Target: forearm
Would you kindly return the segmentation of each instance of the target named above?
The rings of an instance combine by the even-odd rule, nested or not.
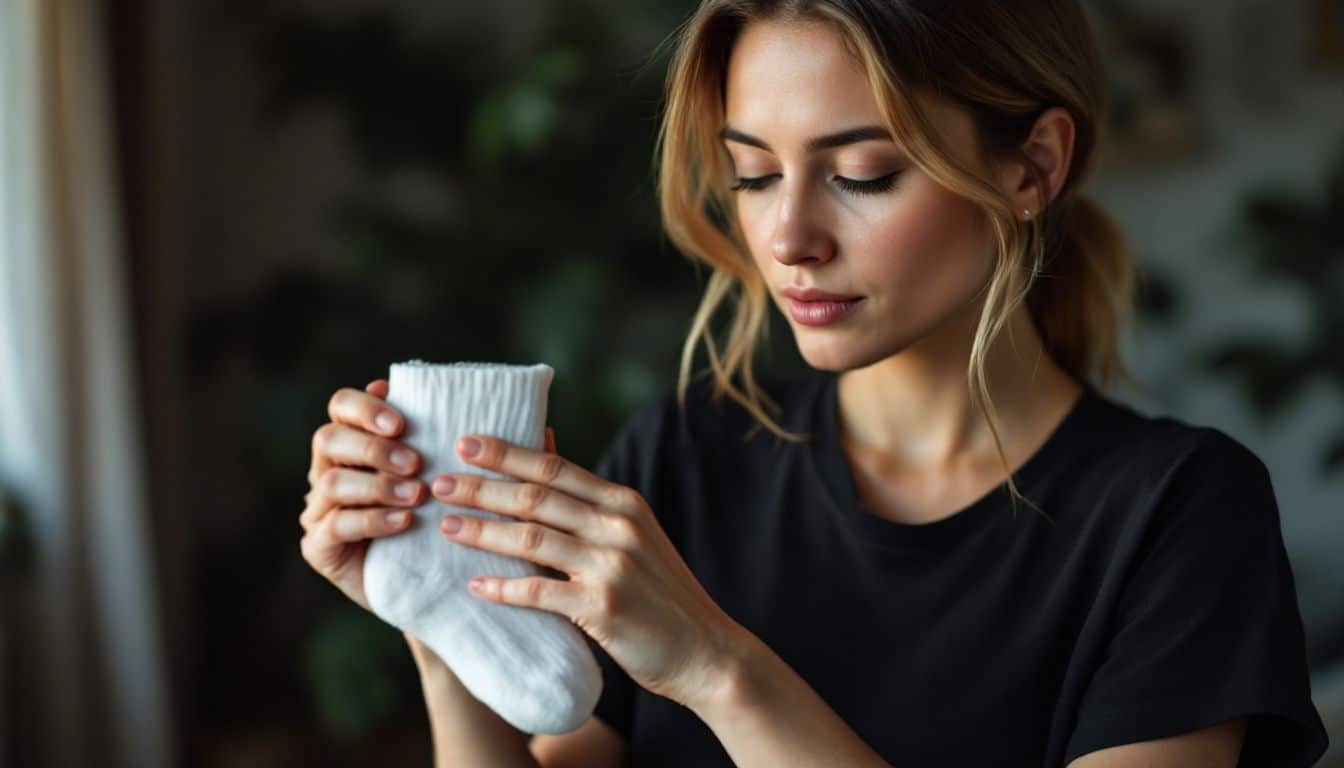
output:
[[[715,699],[697,705],[691,708],[711,728],[738,768],[833,766],[837,768],[890,768],[817,694],[793,669],[757,638],[751,635],[740,655],[728,662],[726,674],[731,681]]]
[[[435,768],[541,768],[529,750],[529,735],[513,727],[472,695],[442,661],[422,646],[412,643],[412,649],[419,671],[432,733]]]

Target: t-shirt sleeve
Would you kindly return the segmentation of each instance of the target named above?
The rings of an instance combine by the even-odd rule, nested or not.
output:
[[[1110,638],[1081,704],[1064,762],[1101,748],[1177,735],[1247,715],[1248,724],[1239,766],[1312,766],[1325,751],[1329,737],[1311,699],[1304,631],[1292,572],[1281,533],[1280,518],[1268,470],[1257,455],[1217,429],[1203,428],[1197,444],[1171,469],[1157,497],[1117,606]]]

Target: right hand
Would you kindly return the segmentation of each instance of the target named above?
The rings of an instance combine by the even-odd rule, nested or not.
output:
[[[412,508],[422,503],[429,490],[417,477],[422,465],[420,454],[394,437],[404,429],[405,418],[385,403],[389,382],[378,378],[362,391],[347,387],[337,391],[329,401],[328,409],[331,422],[320,425],[313,435],[311,464],[308,474],[309,489],[299,521],[305,532],[300,544],[305,561],[364,609],[370,609],[363,587],[363,570],[369,539],[391,535],[407,529],[413,517]],[[389,429],[379,426],[374,419],[385,412],[396,420]],[[397,496],[394,489],[405,482],[411,490],[410,497]],[[401,457],[404,450],[408,464],[393,463],[393,455]]]

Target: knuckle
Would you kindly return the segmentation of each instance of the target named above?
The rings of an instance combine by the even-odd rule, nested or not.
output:
[[[456,537],[459,540],[474,541],[478,540],[483,527],[481,519],[471,514],[459,515],[462,519],[460,528]]]
[[[638,540],[640,533],[639,526],[636,520],[628,515],[620,514],[611,514],[604,518],[605,523],[614,536],[620,541],[626,543],[632,543]]]
[[[383,463],[383,458],[391,453],[379,440],[364,435],[360,440],[361,444],[360,454],[362,463],[369,466],[377,466]]]
[[[383,524],[383,513],[381,509],[368,509],[363,512],[363,538],[371,538],[376,536]]]
[[[332,467],[323,471],[318,481],[318,489],[321,494],[329,498],[334,498],[338,490],[341,479],[340,477],[342,470],[336,467]]]
[[[527,602],[532,604],[536,604],[540,603],[544,594],[545,584],[543,580],[534,578],[525,582],[523,599]]]
[[[316,568],[317,562],[314,550],[316,545],[314,538],[311,532],[300,539],[300,551],[303,558],[310,566]]]
[[[341,387],[333,393],[328,403],[328,414],[333,422],[338,420],[339,414],[343,401],[348,398],[352,390],[348,387]]]
[[[392,477],[385,475],[378,475],[376,482],[378,485],[378,498],[384,500],[384,502],[396,502],[396,485],[399,481],[396,477]]]
[[[486,462],[490,466],[499,466],[503,464],[507,454],[508,450],[507,446],[501,441],[492,439],[484,439],[484,446],[480,455]]]
[[[565,467],[566,461],[556,454],[546,454],[541,460],[539,471],[543,481],[548,484],[556,482]]]
[[[629,511],[640,508],[644,503],[642,495],[634,489],[624,486],[620,486],[612,491],[611,498],[611,505],[616,509]]]
[[[529,483],[521,485],[518,492],[521,503],[524,511],[533,512],[541,505],[548,495],[548,489],[543,486]]]
[[[332,433],[336,426],[334,423],[328,422],[318,427],[313,434],[312,445],[313,454],[327,454],[331,443]]]
[[[327,515],[317,527],[316,532],[322,539],[328,542],[339,542],[343,541],[342,531],[348,511],[340,508],[335,508]]]
[[[455,476],[458,486],[454,493],[464,499],[465,502],[474,504],[478,499],[483,482],[480,476],[469,473],[468,474]]]
[[[546,535],[542,526],[531,524],[523,527],[521,545],[524,552],[529,553],[534,553],[540,550]]]

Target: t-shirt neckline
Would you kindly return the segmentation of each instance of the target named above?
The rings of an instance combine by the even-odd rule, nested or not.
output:
[[[937,521],[919,524],[904,523],[880,517],[859,501],[856,484],[839,438],[838,403],[838,373],[831,372],[823,376],[812,397],[812,424],[817,425],[815,437],[808,445],[813,467],[840,520],[857,533],[860,541],[882,548],[918,549],[928,551],[953,546],[996,514],[1011,515],[1012,500],[1006,480],[956,512]],[[1092,386],[1084,381],[1081,395],[1039,448],[1012,475],[1019,492],[1039,505],[1039,500],[1031,494],[1041,477],[1064,456],[1098,395]],[[1030,506],[1018,499],[1018,516],[1040,514]]]

